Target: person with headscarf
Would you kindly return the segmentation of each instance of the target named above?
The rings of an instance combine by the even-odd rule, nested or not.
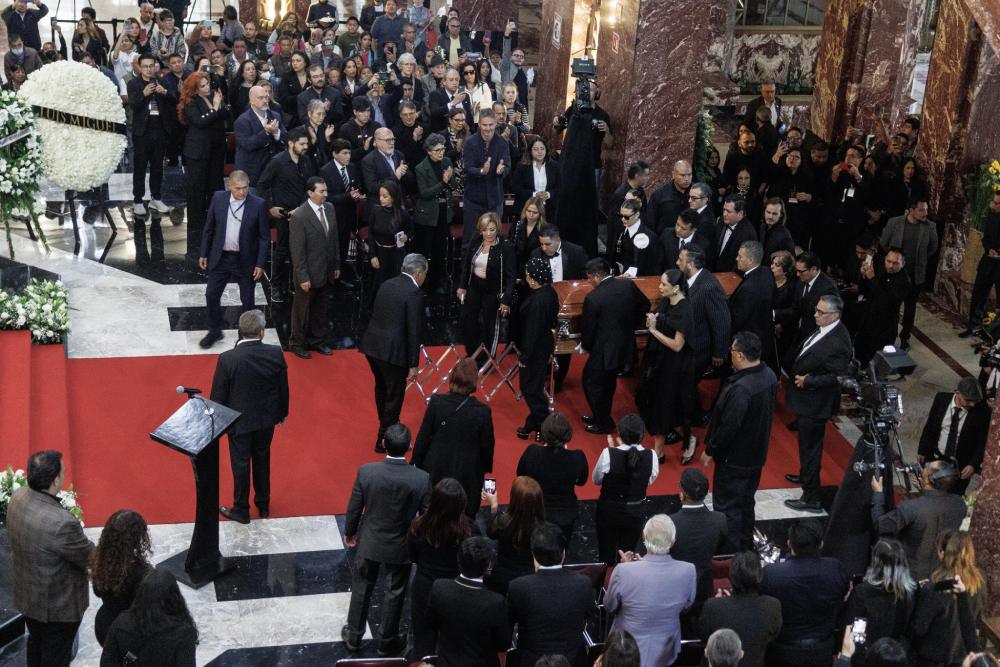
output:
[[[549,404],[544,390],[545,378],[555,346],[554,330],[556,326],[559,307],[558,297],[552,285],[553,280],[550,263],[547,258],[533,257],[528,260],[525,270],[525,281],[530,291],[520,306],[517,345],[519,353],[520,377],[520,389],[529,408],[529,413],[522,427],[517,429],[516,434],[520,439],[528,439],[533,431],[537,440],[542,443],[540,428],[548,413]]]

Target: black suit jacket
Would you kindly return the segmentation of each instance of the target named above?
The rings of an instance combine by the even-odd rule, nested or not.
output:
[[[501,303],[509,306],[513,300],[514,287],[517,276],[517,260],[512,242],[500,237],[496,243],[490,247],[487,260],[486,279],[486,290],[492,293],[501,293]],[[483,240],[481,234],[476,234],[462,255],[461,275],[459,283],[460,288],[469,289],[473,274],[473,264],[476,254],[481,248]]]
[[[235,146],[235,168],[245,171],[249,175],[251,185],[255,186],[260,175],[272,157],[281,152],[285,144],[283,137],[285,133],[279,112],[268,109],[266,115],[269,120],[279,119],[279,139],[266,132],[252,109],[248,109],[236,119],[234,124]]]
[[[359,468],[352,491],[345,520],[344,535],[357,537],[357,549],[356,558],[391,564],[404,564],[409,562],[408,533],[412,520],[428,507],[431,489],[430,479],[428,473],[407,463],[405,459],[387,458],[381,461],[363,465]]]
[[[223,352],[218,359],[211,391],[211,400],[243,413],[230,430],[230,434],[240,434],[275,426],[287,417],[289,410],[289,390],[285,358],[280,346],[267,344],[260,341],[250,340],[237,344],[234,349]]]
[[[853,349],[850,336],[842,321],[838,321],[835,327],[800,355],[807,339],[794,346],[786,357],[785,364],[789,377],[786,393],[786,405],[794,415],[818,419],[829,419],[839,409],[840,386],[838,377],[844,375],[853,356]],[[800,375],[806,376],[804,387],[800,388],[795,385],[794,378]]]
[[[736,256],[740,246],[745,241],[757,241],[757,234],[749,220],[744,217],[735,226],[726,245],[722,246],[727,225],[721,222],[716,225],[716,244],[715,259],[713,270],[717,272],[731,272],[736,271]]]
[[[659,275],[661,262],[659,238],[655,231],[644,223],[640,222],[636,234],[630,237],[627,229],[623,229],[616,241],[614,257],[622,273],[634,266],[637,270],[637,276]],[[644,234],[647,239],[645,247],[640,249],[637,245],[635,240]]]
[[[707,364],[709,358],[727,358],[729,348],[731,319],[724,289],[718,279],[708,269],[702,269],[693,285],[686,287],[687,298],[690,300],[695,327],[689,341],[695,355],[696,364]],[[699,373],[704,368],[697,368]]]
[[[224,150],[226,142],[226,122],[229,117],[227,106],[222,106],[217,110],[210,109],[207,103],[199,95],[183,109],[187,123],[183,151],[185,157],[193,159],[206,160],[216,151]]]
[[[769,348],[773,332],[773,324],[772,311],[776,286],[773,275],[768,266],[761,264],[747,275],[730,297],[729,304],[731,315],[731,332],[751,331],[759,337],[765,350]]]
[[[782,250],[785,250],[795,255],[795,245],[794,240],[785,224],[779,223],[770,227],[765,223],[761,223],[759,230],[759,238],[764,246],[764,258],[763,265],[768,267],[772,253]]]
[[[514,169],[509,180],[509,188],[515,196],[514,210],[518,215],[522,210],[526,201],[534,195],[534,169],[533,164],[518,163]],[[545,204],[545,216],[548,223],[557,224],[557,203],[559,198],[561,170],[558,162],[550,160],[545,162],[546,184],[545,191],[550,195]]]
[[[312,100],[329,101],[330,107],[325,116],[324,121],[328,124],[340,123],[344,119],[343,115],[344,107],[342,91],[338,86],[325,85],[321,92],[317,92],[311,85],[306,89],[297,95],[297,104],[298,118],[302,124],[308,123],[308,105]]]
[[[248,194],[244,200],[239,237],[239,263],[241,268],[248,276],[252,274],[254,267],[267,268],[270,239],[270,231],[266,206],[264,199]],[[216,267],[224,250],[231,194],[227,191],[219,191],[214,193],[208,210],[202,238],[200,256],[208,258],[208,267],[210,271]]]
[[[728,547],[728,527],[726,516],[720,512],[707,509],[705,505],[695,507],[683,507],[670,516],[676,528],[676,539],[669,552],[675,559],[695,564],[697,575],[697,591],[695,601],[695,609],[713,594],[712,557],[724,553]]]
[[[155,98],[163,125],[170,127],[170,121],[163,116],[165,108],[176,109],[176,103],[171,101],[168,95],[160,94],[155,92],[148,96],[143,95],[143,90],[148,83],[159,82],[155,80],[146,82],[143,77],[139,76],[129,81],[126,87],[129,102],[132,112],[132,132],[133,136],[145,135],[149,119],[149,110],[151,101]]]
[[[361,161],[362,182],[369,197],[374,197],[377,205],[377,189],[380,184],[389,180],[400,185],[394,170],[390,167],[384,156],[377,150],[371,150]],[[393,161],[397,168],[404,162],[404,157],[401,151],[394,150],[392,155]]]
[[[567,657],[571,665],[575,664],[584,647],[583,632],[587,617],[595,607],[594,591],[589,579],[579,574],[561,568],[552,570],[540,570],[533,574],[514,579],[510,584],[507,599],[509,624],[518,626],[518,642],[516,667],[532,667],[542,655],[559,654]]]
[[[370,357],[404,368],[413,368],[418,365],[424,314],[423,307],[423,293],[409,275],[401,274],[386,281],[379,287],[368,326],[364,333],[359,351]]]
[[[796,341],[800,342],[817,328],[815,322],[815,309],[821,297],[827,295],[840,295],[836,285],[827,274],[820,272],[816,277],[812,287],[805,295],[806,283],[799,282],[794,288],[792,305],[776,312],[776,319],[790,325],[798,331]]]
[[[972,466],[977,472],[981,471],[992,411],[984,400],[969,409],[959,433],[955,456],[959,470],[966,466]],[[938,448],[938,441],[941,434],[943,421],[954,392],[939,392],[935,396],[921,435],[917,453],[929,460],[944,458]]]
[[[677,261],[679,257],[680,249],[679,245],[680,240],[673,231],[668,228],[660,238],[660,272],[678,268]],[[711,238],[707,237],[701,230],[696,230],[687,241],[696,245],[706,253],[706,260],[711,256],[713,243]]]
[[[585,297],[581,319],[581,347],[589,353],[588,364],[597,369],[619,371],[631,363],[635,356],[635,330],[650,307],[650,302],[632,280],[609,277],[603,280]]]
[[[438,667],[467,667],[473,665],[481,667],[499,667],[497,654],[506,650],[509,646],[511,633],[507,619],[506,604],[503,596],[486,588],[483,583],[470,580],[460,576],[455,579],[437,579],[432,585],[427,610],[429,622],[436,637],[437,663]]]
[[[575,280],[582,280],[585,276],[585,269],[588,258],[586,251],[580,245],[560,239],[559,255],[562,263],[562,276],[564,281]],[[541,248],[537,248],[531,253],[531,257],[548,258],[544,254]]]
[[[428,106],[429,124],[431,132],[442,132],[446,130],[448,126],[448,121],[449,109],[448,105],[450,97],[443,86],[430,93],[428,100]],[[462,106],[466,113],[466,120],[470,127],[474,125],[472,122],[473,116],[470,99],[467,94]]]
[[[289,244],[295,283],[311,282],[311,288],[320,288],[334,281],[334,275],[339,269],[340,258],[338,224],[332,205],[324,202],[323,209],[329,227],[325,230],[322,223],[308,201],[291,212],[289,220]]]
[[[338,227],[343,235],[345,228],[350,231],[357,230],[357,203],[350,195],[349,188],[354,188],[364,193],[357,165],[349,162],[346,168],[350,185],[346,189],[341,176],[339,164],[332,159],[321,168],[319,174],[326,182],[328,189],[328,202],[333,205],[337,219]]]
[[[744,121],[748,127],[753,128],[757,127],[755,116],[757,109],[764,105],[764,101],[762,96],[759,96],[749,102],[747,106]],[[782,104],[781,98],[776,96],[775,99],[775,106],[780,123]]]

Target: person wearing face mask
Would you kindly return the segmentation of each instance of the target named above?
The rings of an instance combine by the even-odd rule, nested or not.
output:
[[[41,59],[37,50],[33,48],[25,46],[22,38],[19,34],[15,34],[10,37],[8,41],[10,49],[4,57],[4,71],[5,77],[8,81],[12,80],[12,71],[15,66],[19,66],[23,71],[25,76],[36,70],[40,69],[43,64]]]

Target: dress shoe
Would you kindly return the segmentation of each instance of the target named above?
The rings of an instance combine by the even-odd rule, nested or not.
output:
[[[581,421],[585,424],[589,425],[595,423],[595,419],[593,416],[587,415],[581,415]]]
[[[793,484],[800,485],[802,481],[799,475],[791,474],[787,474],[783,477],[789,482]]]
[[[346,289],[351,290],[355,289],[356,285],[353,281],[341,278],[340,281],[340,285]]]
[[[668,435],[666,436],[665,441],[668,444],[675,444],[680,442],[682,438],[679,434],[674,431],[670,431]]]
[[[534,429],[527,429],[520,427],[516,429],[516,434],[519,439],[525,440],[529,439]]]
[[[697,438],[693,435],[689,437],[686,448],[682,453],[681,460],[681,465],[689,465],[694,459],[697,452]]]
[[[596,434],[607,434],[611,433],[612,429],[611,427],[591,423],[585,426],[585,430],[589,433]]]
[[[226,518],[245,525],[250,523],[250,519],[249,516],[237,510],[229,508],[224,506],[220,506],[219,511]]]
[[[331,356],[333,353],[333,349],[326,345],[319,345],[310,349],[317,352],[322,355],[327,356]]]
[[[799,511],[814,513],[822,513],[823,511],[822,507],[818,501],[811,502],[800,499],[785,499],[784,504],[790,508]]]
[[[959,333],[958,336],[960,338],[966,338],[970,337],[974,335],[972,329],[968,328]]]
[[[379,454],[383,454],[388,453],[384,446],[382,439],[381,438],[377,440],[374,448],[374,452]]]
[[[904,339],[900,339],[899,349],[903,351],[907,351],[911,349],[911,345],[908,337]]]
[[[299,348],[292,348],[291,351],[294,355],[302,359],[307,359],[305,360],[311,359],[311,355],[309,351]]]
[[[348,626],[344,625],[341,631],[341,637],[346,649],[352,652],[356,652],[360,650],[360,643],[356,644],[349,639],[350,633]]]
[[[199,346],[204,349],[210,348],[217,342],[223,339],[223,335],[221,331],[209,331],[199,342]]]
[[[269,518],[269,508],[266,506],[258,506],[258,512],[260,518]]]

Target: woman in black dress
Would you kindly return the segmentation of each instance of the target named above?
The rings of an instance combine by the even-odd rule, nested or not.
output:
[[[481,344],[485,345],[488,354],[493,355],[500,340],[497,317],[505,318],[510,314],[517,269],[513,245],[507,240],[500,237],[501,223],[498,214],[491,212],[479,216],[477,232],[463,255],[461,279],[456,294],[462,306],[461,320],[463,340],[467,356],[473,356]]]
[[[275,90],[277,100],[281,105],[283,112],[291,117],[290,127],[295,127],[304,123],[304,119],[298,118],[298,95],[309,87],[307,70],[309,66],[308,56],[303,51],[294,51],[290,58],[290,67],[280,79]]]
[[[88,567],[90,572],[94,592],[103,602],[95,617],[94,630],[99,644],[103,646],[109,629],[113,621],[132,604],[137,588],[144,576],[153,568],[149,561],[152,550],[147,525],[142,516],[128,508],[116,512],[108,519],[101,533],[99,543],[90,556]]]
[[[402,195],[399,186],[393,182],[383,182],[378,189],[378,205],[369,205],[369,243],[372,253],[370,263],[375,272],[373,280],[372,291],[373,297],[377,292],[378,288],[383,282],[400,274],[402,260],[406,254],[409,241],[412,235],[412,223],[409,215],[401,206]]]
[[[568,546],[577,518],[577,500],[574,487],[584,485],[588,479],[589,471],[586,455],[580,450],[569,450],[566,446],[572,438],[572,430],[568,418],[556,412],[549,415],[542,424],[540,432],[545,445],[529,445],[518,462],[517,475],[531,477],[539,483],[543,494],[546,519],[561,528]]]
[[[411,659],[416,660],[435,653],[435,635],[428,621],[427,606],[433,582],[437,579],[451,579],[459,574],[458,562],[459,548],[463,540],[470,536],[472,524],[465,511],[468,501],[465,491],[457,480],[450,478],[443,478],[434,485],[427,511],[413,521],[410,530],[409,549],[411,562],[417,565],[410,589],[411,599],[411,618],[410,627],[414,636],[411,652]],[[479,499],[477,488],[475,500]]]
[[[661,297],[656,313],[647,313],[646,323],[650,334],[641,369],[641,383],[637,398],[637,406],[649,432],[654,436],[655,453],[660,463],[664,461],[663,448],[667,437],[677,425],[682,427],[685,446],[682,463],[687,464],[693,457],[698,440],[690,433],[694,405],[687,405],[694,394],[689,388],[697,379],[694,371],[693,354],[686,341],[693,331],[693,317],[689,303],[682,291],[683,275],[678,269],[670,269],[662,275],[659,288]]]
[[[490,505],[491,519],[487,528],[487,536],[498,542],[498,555],[497,564],[485,582],[487,587],[506,596],[509,583],[514,579],[534,572],[533,559],[530,549],[530,540],[533,529],[545,520],[544,496],[538,481],[526,476],[517,476],[512,484],[509,504],[505,513],[499,513],[498,494],[482,491],[481,496]]]
[[[188,257],[199,257],[201,238],[207,211],[214,193],[223,188],[225,154],[226,150],[226,121],[230,114],[220,91],[212,91],[209,77],[204,72],[193,72],[183,83],[178,110],[178,120],[187,128],[183,151],[187,185]]]
[[[238,117],[249,108],[249,94],[250,88],[258,84],[260,77],[254,60],[248,59],[240,66],[229,85],[229,93],[228,98],[234,119]]]
[[[777,251],[770,256],[770,268],[775,280],[776,287],[773,304],[773,310],[778,311],[791,307],[794,297],[794,286],[798,283],[794,278],[794,258],[789,251]],[[780,363],[787,351],[794,342],[796,331],[795,321],[790,320],[784,320],[775,322],[774,346],[770,349],[764,351],[764,361],[780,377]]]
[[[526,440],[536,431],[536,440],[541,441],[540,426],[548,415],[549,403],[544,390],[545,379],[555,347],[555,342],[553,330],[557,325],[559,306],[558,296],[552,286],[552,272],[548,259],[537,257],[529,260],[524,275],[529,290],[520,306],[517,344],[521,369],[519,375],[520,389],[530,410],[524,425],[516,430],[517,437]]]
[[[520,216],[509,235],[509,239],[514,245],[518,268],[517,274],[522,276],[528,260],[535,249],[540,248],[539,233],[547,223],[544,200],[539,197],[530,197],[525,202],[521,210]]]
[[[448,394],[433,394],[428,404],[422,424],[414,443],[411,463],[429,473],[432,485],[445,478],[454,478],[462,485],[468,498],[468,515],[474,518],[478,510],[484,474],[492,471],[495,444],[491,408],[470,395],[475,391],[478,381],[478,368],[472,359],[464,358],[449,373]]]

